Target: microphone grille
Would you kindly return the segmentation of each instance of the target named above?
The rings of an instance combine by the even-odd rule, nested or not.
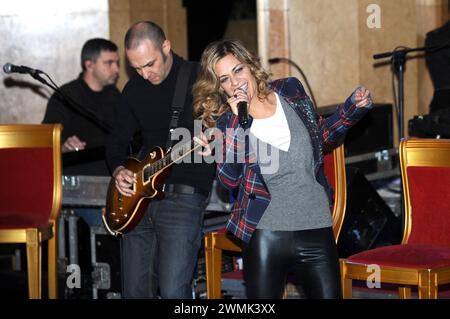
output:
[[[8,74],[11,73],[11,65],[12,67],[11,63],[5,63],[3,67],[3,71]]]

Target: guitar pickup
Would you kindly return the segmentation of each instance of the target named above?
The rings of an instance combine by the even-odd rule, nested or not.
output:
[[[132,186],[131,184],[130,188],[134,193],[136,190],[136,183],[132,183]],[[135,172],[134,177],[134,179],[137,180],[137,176]]]
[[[148,165],[144,166],[143,170],[142,171],[142,177],[143,185],[145,185],[150,181],[151,177],[154,173],[153,170],[149,169],[150,165],[149,163]]]

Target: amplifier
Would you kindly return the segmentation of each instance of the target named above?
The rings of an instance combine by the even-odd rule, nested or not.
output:
[[[399,156],[397,147],[396,148],[388,149],[359,155],[351,156],[345,158],[346,167],[358,168],[360,172],[364,174],[369,181],[393,177],[396,177],[400,175],[399,164]]]
[[[373,108],[357,123],[348,131],[344,141],[344,150],[345,156],[353,156],[381,151],[391,149],[393,148],[393,117],[392,104],[375,104]],[[318,113],[323,116],[326,117],[332,114],[336,109],[336,105],[318,108]]]

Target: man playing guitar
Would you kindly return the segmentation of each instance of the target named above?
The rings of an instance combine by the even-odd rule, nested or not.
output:
[[[170,172],[164,181],[164,199],[152,200],[136,227],[122,236],[122,254],[123,298],[192,298],[191,284],[196,266],[198,253],[200,246],[204,210],[214,176],[214,165],[190,161],[172,165]],[[143,145],[140,154],[147,157],[155,146],[166,147],[173,114],[172,107],[180,71],[186,62],[172,51],[170,41],[166,39],[162,29],[151,21],[135,23],[128,31],[125,37],[125,48],[128,61],[138,74],[128,81],[122,93],[122,101],[117,115],[117,119],[107,147],[107,159],[114,178],[113,182],[121,195],[125,197],[133,196],[136,189],[137,178],[132,170],[125,168],[129,143],[136,131],[140,131],[143,138]],[[197,70],[196,65],[188,78],[188,86],[183,100],[184,108],[179,115],[178,126],[186,128],[193,134],[194,124],[191,88],[196,78]]]

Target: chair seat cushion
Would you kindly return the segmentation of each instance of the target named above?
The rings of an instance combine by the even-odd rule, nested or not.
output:
[[[7,229],[30,228],[42,228],[48,226],[49,222],[48,219],[42,219],[40,220],[32,217],[32,214],[21,214],[13,212],[9,213],[8,214],[4,212],[0,217],[0,229]]]
[[[223,235],[221,234],[225,235],[227,233],[227,229],[225,228],[221,228],[215,231],[218,232],[216,233]]]
[[[222,279],[237,279],[242,280],[243,278],[243,271],[241,270],[235,270],[237,271],[223,272],[222,275]]]
[[[22,228],[26,228],[30,227],[34,228],[44,226],[48,224],[51,215],[54,199],[58,196],[54,191],[54,184],[53,149],[49,147],[38,147],[34,148],[0,148],[0,174],[2,182],[0,185],[0,197],[1,201],[0,208],[0,229]]]
[[[407,244],[405,245],[395,245],[382,247],[369,250],[358,253],[347,258],[348,261],[357,263],[370,264],[377,264],[381,266],[412,268],[426,268],[424,269],[450,267],[450,248],[439,246],[412,244]]]

